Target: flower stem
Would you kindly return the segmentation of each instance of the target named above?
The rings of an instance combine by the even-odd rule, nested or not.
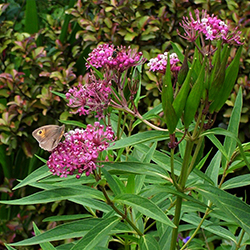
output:
[[[123,220],[124,220],[136,231],[138,235],[143,236],[143,234],[136,226],[126,215],[126,214],[120,211],[110,199],[106,191],[105,187],[101,186],[100,187],[106,199],[107,204],[111,206],[115,212],[121,216]]]
[[[188,176],[188,170],[189,162],[192,151],[194,145],[194,141],[192,141],[189,137],[186,144],[184,159],[183,160],[182,168],[179,181],[178,183],[179,189],[177,189],[181,192],[184,192],[185,188],[186,181]],[[171,245],[170,250],[175,250],[176,246],[177,239],[179,226],[181,211],[182,202],[182,198],[178,196],[176,201],[175,212],[174,221],[173,221],[176,226],[177,227],[173,229],[172,234]]]

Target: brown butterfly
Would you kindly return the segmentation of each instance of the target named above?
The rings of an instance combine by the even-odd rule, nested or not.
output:
[[[65,125],[60,126],[56,125],[47,125],[38,128],[32,132],[33,137],[39,142],[39,146],[43,149],[48,151],[52,151],[55,147],[56,148],[60,141],[64,133],[65,129]]]

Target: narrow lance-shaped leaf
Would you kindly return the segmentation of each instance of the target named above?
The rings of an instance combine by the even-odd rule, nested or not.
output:
[[[172,227],[175,227],[174,223],[170,220],[164,212],[154,203],[150,200],[141,196],[132,194],[123,194],[115,197],[114,202],[117,202],[128,205],[137,210],[141,213],[153,219],[161,222]]]
[[[216,71],[215,74],[215,75],[211,80],[209,92],[209,101],[216,101],[216,100],[221,98],[220,90],[222,89],[224,80],[225,80],[225,74],[226,66],[228,61],[229,53],[230,51],[228,46],[225,47],[225,51],[223,50],[222,52],[224,55],[220,66],[217,73]]]
[[[177,55],[180,61],[183,62],[184,60],[184,56],[180,49],[179,48],[174,42],[170,41],[172,47],[174,51]]]
[[[187,46],[185,53],[185,57],[181,67],[178,73],[178,84],[181,85],[182,85],[182,84],[184,81],[187,75],[189,69],[188,62],[188,54],[189,50]]]
[[[140,239],[139,243],[140,247],[140,249],[147,250],[160,250],[160,248],[159,244],[156,240],[152,235],[146,234],[147,235],[143,235]]]
[[[194,53],[193,58],[196,58],[197,59],[197,63],[193,64],[193,65],[192,82],[196,82],[197,79],[200,73],[201,68],[202,66],[203,56],[200,52],[202,46],[201,45],[200,38],[198,37],[195,42],[196,44]]]
[[[6,249],[9,250],[16,250],[16,249],[6,244],[5,245]]]
[[[70,249],[75,250],[86,250],[93,249],[93,247],[98,246],[98,243],[108,236],[109,232],[119,223],[120,219],[120,218],[115,217],[112,217],[104,219],[90,230],[89,231],[82,239],[78,241],[76,245],[72,248]]]
[[[210,186],[212,185],[206,185],[202,184],[197,186],[198,190],[198,192],[205,196],[206,198],[210,200],[223,212],[233,220],[250,235],[250,206],[238,198],[216,187]]]
[[[227,130],[232,132],[237,138],[238,134],[242,108],[242,101],[243,103],[242,96],[242,88],[240,88],[236,98],[232,113],[230,119],[229,124],[227,128]],[[226,137],[223,144],[226,151],[229,157],[230,159],[236,147],[237,143],[233,138],[227,137]],[[226,167],[226,160],[223,156],[222,161],[222,167]]]
[[[238,50],[233,60],[227,68],[226,70],[225,79],[223,85],[223,86],[218,94],[219,97],[220,95],[220,98],[217,98],[210,106],[209,111],[211,112],[215,111],[218,112],[222,107],[226,101],[232,90],[238,75],[240,59],[241,55],[242,47],[242,45]]]
[[[59,38],[59,40],[63,43],[65,43],[66,37],[68,33],[68,27],[70,20],[73,17],[70,15],[65,13],[64,21],[61,31]],[[69,3],[69,8],[72,8],[74,5],[76,1],[77,0],[70,0]]]
[[[33,34],[38,32],[39,30],[38,16],[37,11],[36,0],[29,0],[27,1],[26,2],[25,20],[25,31],[30,34]],[[39,36],[36,41],[37,45],[39,46],[42,44],[41,37]]]
[[[171,78],[170,62],[169,55],[166,69],[166,73],[164,79],[163,78],[162,97],[162,105],[164,113],[166,123],[170,134],[173,134],[176,128],[178,121],[175,111],[172,105],[173,99],[173,90]]]
[[[123,193],[123,191],[121,187],[120,188],[118,184],[111,174],[107,171],[106,170],[105,168],[102,168],[102,171],[108,183],[110,188],[113,192],[116,195],[122,193]]]
[[[44,242],[46,243],[41,243],[40,246],[42,249],[51,250],[56,250],[56,248],[49,242]],[[37,235],[41,235],[41,233],[39,229],[38,228],[34,222],[33,224],[33,228],[36,236]]]
[[[216,48],[217,48],[217,49],[213,57],[212,62],[213,67],[210,74],[209,75],[209,80],[208,84],[207,89],[210,89],[211,84],[215,78],[216,75],[219,71],[219,69],[221,65],[221,41],[218,41]]]
[[[185,128],[189,128],[188,127],[194,118],[195,115],[199,106],[204,89],[204,83],[205,71],[206,63],[207,61],[205,56],[203,63],[202,68],[199,75],[197,80],[193,86],[187,99],[187,100],[184,112],[184,122]]]
[[[38,23],[38,19],[37,12],[36,1],[34,0],[28,0],[30,1],[26,1],[25,22],[25,31],[29,33],[29,34],[33,34],[39,31]]]
[[[183,111],[186,104],[186,102],[191,86],[191,77],[193,73],[193,68],[196,62],[197,62],[197,58],[194,58],[193,61],[193,63],[190,69],[189,70],[185,80],[181,87],[181,88],[176,97],[174,101],[173,102],[173,107],[176,113],[177,119],[179,120],[181,116]]]
[[[243,149],[242,145],[240,141],[235,134],[234,135],[231,131],[225,130],[221,128],[214,128],[209,130],[208,130],[201,134],[201,136],[203,136],[211,134],[217,134],[231,137],[233,139],[237,142],[241,156],[242,156],[249,170],[250,170],[250,165]]]

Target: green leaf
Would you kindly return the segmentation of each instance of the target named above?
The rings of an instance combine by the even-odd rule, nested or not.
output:
[[[145,234],[147,235],[143,235],[140,239],[139,244],[140,249],[145,250],[160,250],[160,248],[159,244],[153,236],[149,234]]]
[[[116,149],[123,148],[136,145],[137,144],[154,141],[160,141],[165,140],[169,138],[169,133],[166,131],[155,131],[151,130],[153,131],[148,131],[140,133],[138,133],[129,137],[116,141],[114,145],[108,148],[108,150],[112,150]]]
[[[208,167],[206,170],[206,174],[213,182],[216,187],[218,183],[219,170],[220,168],[221,159],[221,155],[220,151],[217,151],[217,152],[214,156],[210,162],[209,166]]]
[[[242,145],[240,141],[232,132],[225,130],[221,128],[215,128],[208,130],[200,135],[202,136],[206,136],[210,134],[217,134],[231,137],[232,138],[237,142],[239,149],[240,152],[249,170],[250,170],[250,166],[243,149]]]
[[[165,232],[161,235],[160,236],[159,242],[160,248],[161,249],[169,250],[168,249],[170,248],[171,242],[172,229],[171,227],[167,227],[164,231]]]
[[[51,93],[52,93],[66,100],[66,95],[56,91],[52,91],[51,89]]]
[[[243,175],[237,176],[230,179],[224,182],[221,187],[223,190],[236,188],[250,185],[250,174],[245,174]]]
[[[207,205],[189,195],[187,195],[184,193],[178,191],[172,187],[167,185],[154,185],[154,186],[146,188],[143,189],[142,195],[144,195],[144,192],[147,192],[147,195],[148,195],[152,196],[160,193],[165,195],[166,196],[169,194],[171,194],[175,196],[178,196],[184,199],[200,205],[204,207],[207,207]],[[149,191],[151,192],[148,193],[148,191]]]
[[[96,246],[98,246],[98,243],[104,239],[106,237],[107,237],[111,230],[119,223],[120,220],[121,219],[114,216],[106,219],[103,219],[96,225],[90,230],[88,232],[82,239],[78,241],[76,245],[71,249],[74,250],[87,250],[91,249]]]
[[[97,225],[100,221],[101,220],[96,218],[92,218],[90,219],[86,219],[74,222],[72,222],[60,225],[41,234],[31,238],[18,242],[11,244],[14,246],[26,246],[44,243],[44,242],[48,242],[52,241],[61,240],[79,237],[83,237],[93,226]]]
[[[216,146],[227,160],[229,160],[229,156],[228,156],[227,152],[221,143],[215,136],[214,134],[207,134],[206,137]]]
[[[63,44],[66,43],[66,38],[68,34],[68,29],[69,23],[72,17],[72,16],[65,13],[64,21],[62,26],[61,31],[59,38],[59,39]],[[70,0],[69,3],[69,4],[68,8],[72,8],[76,2],[76,0]]]
[[[86,208],[86,210],[89,210],[89,208],[101,211],[106,213],[111,212],[112,209],[111,208],[108,204],[103,201],[97,200],[93,198],[78,197],[76,198],[67,199],[70,201],[77,204],[80,204]]]
[[[38,204],[45,203],[62,200],[70,199],[78,197],[80,198],[83,194],[84,193],[86,198],[94,198],[103,199],[103,196],[101,192],[89,187],[85,186],[78,186],[80,187],[69,188],[71,187],[63,188],[57,188],[38,192],[29,196],[14,200],[1,200],[0,203],[4,204],[17,205],[21,205]]]
[[[154,118],[159,117],[156,115],[163,111],[162,104],[161,102],[160,104],[155,107],[152,109],[151,109],[142,116],[145,120]],[[137,126],[139,124],[143,122],[139,119],[135,121],[132,126],[133,126],[133,128]]]
[[[141,98],[141,84],[142,86],[141,82],[142,70],[142,65],[139,65],[135,67],[133,71],[132,77],[133,81],[134,81],[136,82],[133,84],[137,84],[136,81],[138,81],[138,89],[136,95],[134,99],[134,104],[135,102],[136,107],[138,107],[138,104]]]
[[[11,245],[16,246],[25,246],[34,245],[46,242],[62,240],[82,237],[94,227],[99,224],[103,220],[101,219],[96,218],[92,218],[90,219],[86,219],[63,224],[56,227],[45,232],[41,234],[25,240],[11,244]],[[127,225],[119,223],[115,228],[113,233],[120,233],[129,232],[131,231]]]
[[[61,215],[51,216],[44,219],[43,218],[43,222],[51,222],[62,221],[73,220],[77,220],[91,217],[91,215],[87,214],[73,214],[71,215]]]
[[[116,196],[114,200],[112,201],[128,205],[137,210],[143,214],[153,219],[161,222],[172,227],[176,227],[174,224],[160,208],[154,203],[150,200],[141,196],[133,194],[123,194]]]
[[[51,243],[47,242],[45,243],[41,243],[40,246],[42,249],[50,250],[54,250],[56,249]],[[40,235],[41,233],[35,223],[33,221],[33,226],[35,234],[36,235]]]
[[[217,95],[219,97],[210,105],[209,110],[210,112],[214,112],[214,111],[218,112],[225,103],[232,90],[238,75],[239,66],[241,55],[242,47],[243,46],[239,47],[235,56],[233,60],[227,68],[226,70],[225,77],[223,84],[223,86]]]
[[[125,189],[125,186],[122,190],[122,187],[121,189],[117,182],[114,178],[116,177],[114,175],[114,177],[104,168],[102,168],[102,172],[104,175],[108,183],[110,188],[116,196],[117,195],[123,193]]]
[[[201,46],[200,42],[201,44],[200,39],[201,38],[197,37],[196,41],[195,41],[197,46],[195,46],[195,48],[193,58],[196,58],[197,59],[197,63],[195,63],[193,67],[192,82],[196,82],[197,79],[199,74],[200,74],[201,68],[202,66],[203,56],[200,52]],[[205,82],[204,85],[205,87]]]
[[[2,167],[3,172],[5,177],[10,178],[11,178],[10,169],[8,163],[6,152],[6,146],[2,144],[1,146],[0,144],[0,164]]]
[[[177,119],[176,113],[172,105],[173,99],[173,90],[171,78],[170,62],[169,55],[166,69],[166,73],[163,82],[161,100],[162,98],[162,105],[164,113],[165,120],[170,134],[173,134],[176,128],[178,121],[178,117]]]
[[[52,174],[49,170],[47,166],[48,165],[45,165],[39,168],[34,171],[23,180],[17,185],[12,189],[15,190],[22,187],[29,185],[35,182],[48,176],[52,175]]]
[[[189,70],[187,75],[185,79],[183,84],[181,86],[180,90],[177,95],[173,102],[173,107],[175,111],[178,120],[180,118],[185,107],[187,98],[191,87],[191,77],[193,72],[193,68],[197,60],[195,57],[193,60],[193,63],[190,69]]]
[[[250,206],[248,205],[238,198],[216,187],[210,186],[212,185],[197,185],[197,188],[198,192],[205,196],[206,198],[210,200],[222,211],[235,222],[238,226],[242,228],[250,235]]]
[[[30,0],[26,2],[25,20],[25,30],[27,33],[32,34],[37,33],[39,29],[38,22],[38,17],[37,12],[36,1],[34,0]]]
[[[182,52],[174,42],[170,41],[171,45],[172,46],[174,51],[177,55],[180,61],[183,62],[184,60],[184,56]]]
[[[234,106],[232,112],[227,129],[227,130],[231,132],[237,137],[238,135],[239,126],[240,122],[242,107],[242,101],[243,103],[242,96],[242,88],[240,88],[236,98]],[[234,139],[230,137],[226,137],[223,144],[229,158],[231,158],[237,144],[237,143]],[[226,166],[226,162],[224,161],[228,159],[223,158],[222,161],[222,165],[225,169]]]
[[[182,65],[178,73],[178,84],[181,85],[182,85],[186,77],[190,66],[188,62],[188,57],[189,49],[187,46],[185,53],[185,57],[182,63]]]
[[[47,160],[35,154],[36,157],[44,163],[46,164],[47,162]]]
[[[82,123],[78,121],[68,120],[59,120],[59,122],[64,124],[69,125],[75,126],[86,129],[87,125]]]
[[[216,223],[208,220],[205,220],[202,224],[201,228],[207,231],[219,236],[223,238],[231,241],[236,243],[237,242],[235,237],[230,231],[226,229],[221,226],[214,224]],[[184,214],[183,218],[181,219],[188,223],[193,225],[198,226],[201,221],[201,218],[196,215],[190,213],[188,214]]]
[[[5,245],[7,249],[8,250],[16,250],[16,249],[6,244]]]
[[[213,67],[210,75],[209,88],[206,89],[210,89],[211,84],[214,80],[216,75],[219,71],[219,69],[221,65],[221,45],[222,41],[218,41],[216,46],[217,50],[216,50],[214,55],[212,59],[212,63]]]
[[[161,166],[154,164],[145,163],[137,162],[130,162],[126,161],[128,162],[104,162],[103,164],[106,170],[110,172],[112,174],[138,174],[152,176],[156,177],[160,177],[164,179],[168,179],[168,175],[166,174],[166,170],[164,170]]]
[[[204,89],[205,68],[205,67],[207,63],[206,56],[203,61],[202,67],[199,75],[188,96],[184,111],[184,122],[185,128],[188,128],[189,126],[193,120],[198,109]]]
[[[170,157],[164,153],[160,152],[156,150],[152,158],[152,162],[153,161],[158,165],[152,165],[152,170],[150,166],[148,170],[147,175],[152,176],[153,176],[154,172],[154,168],[159,170],[158,171],[157,175],[160,177],[164,178],[168,178],[166,175],[167,171],[171,171],[170,166]],[[200,177],[200,178],[205,180],[213,185],[213,181],[208,177],[201,171],[195,168],[194,168],[192,172],[191,171],[191,176],[195,178]],[[182,163],[179,159],[174,159],[175,170],[175,174],[178,175],[180,174]],[[141,152],[146,153],[148,152],[149,148],[148,146],[142,144],[138,144],[137,146],[136,144],[136,148],[140,150]],[[144,174],[140,172],[146,171],[145,170],[145,169],[142,165],[141,167],[136,170],[135,168],[133,172],[133,173]],[[131,171],[132,170],[130,165],[124,167],[129,167]],[[138,163],[138,167],[140,166]],[[163,171],[165,171],[165,175],[164,173]],[[156,166],[156,168],[154,167],[153,166]],[[123,171],[125,170],[124,168]],[[120,169],[119,172],[121,171]]]
[[[226,45],[223,50],[222,53],[224,55],[222,59],[222,61],[219,65],[219,67],[218,71],[216,71],[214,76],[212,75],[210,79],[211,80],[209,92],[208,90],[209,100],[215,102],[225,94],[220,92],[222,90],[225,78],[225,73],[229,55],[230,52],[229,47],[230,46]]]
[[[104,77],[102,73],[97,69],[93,66],[85,59],[86,61],[89,65],[94,72],[95,70],[96,75],[102,80],[104,79]]]

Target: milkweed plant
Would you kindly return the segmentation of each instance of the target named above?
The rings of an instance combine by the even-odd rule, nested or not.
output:
[[[238,138],[238,133],[242,104],[242,90],[239,90],[227,129],[213,127],[216,115],[224,105],[232,90],[237,78],[242,47],[242,39],[237,29],[232,30],[226,23],[215,16],[197,10],[194,14],[184,17],[177,32],[189,44],[184,54],[172,42],[173,50],[158,55],[147,62],[142,53],[129,47],[100,44],[86,58],[87,76],[80,76],[77,83],[64,95],[71,112],[80,116],[93,116],[95,123],[86,125],[73,121],[74,129],[66,131],[63,140],[51,153],[45,165],[32,173],[18,184],[15,189],[28,185],[41,189],[36,193],[20,199],[0,203],[16,205],[24,205],[53,202],[63,200],[82,205],[84,214],[49,217],[47,221],[67,221],[49,230],[41,233],[34,223],[34,237],[7,246],[9,250],[16,246],[26,246],[38,244],[44,249],[58,249],[50,242],[57,241],[62,242],[62,249],[151,249],[212,249],[245,249],[250,243],[250,207],[245,201],[231,194],[233,189],[250,184],[250,173],[236,176],[230,174],[246,166],[250,170],[247,152],[250,144],[241,144]],[[144,114],[140,113],[139,103],[143,97],[141,93],[142,85],[141,73],[143,65],[160,80],[156,83],[161,94],[161,103]],[[213,144],[213,151],[205,147],[205,139]],[[148,131],[135,133],[142,124]],[[156,118],[161,121],[156,124],[152,118]],[[224,141],[217,139],[218,135],[224,137]]]

